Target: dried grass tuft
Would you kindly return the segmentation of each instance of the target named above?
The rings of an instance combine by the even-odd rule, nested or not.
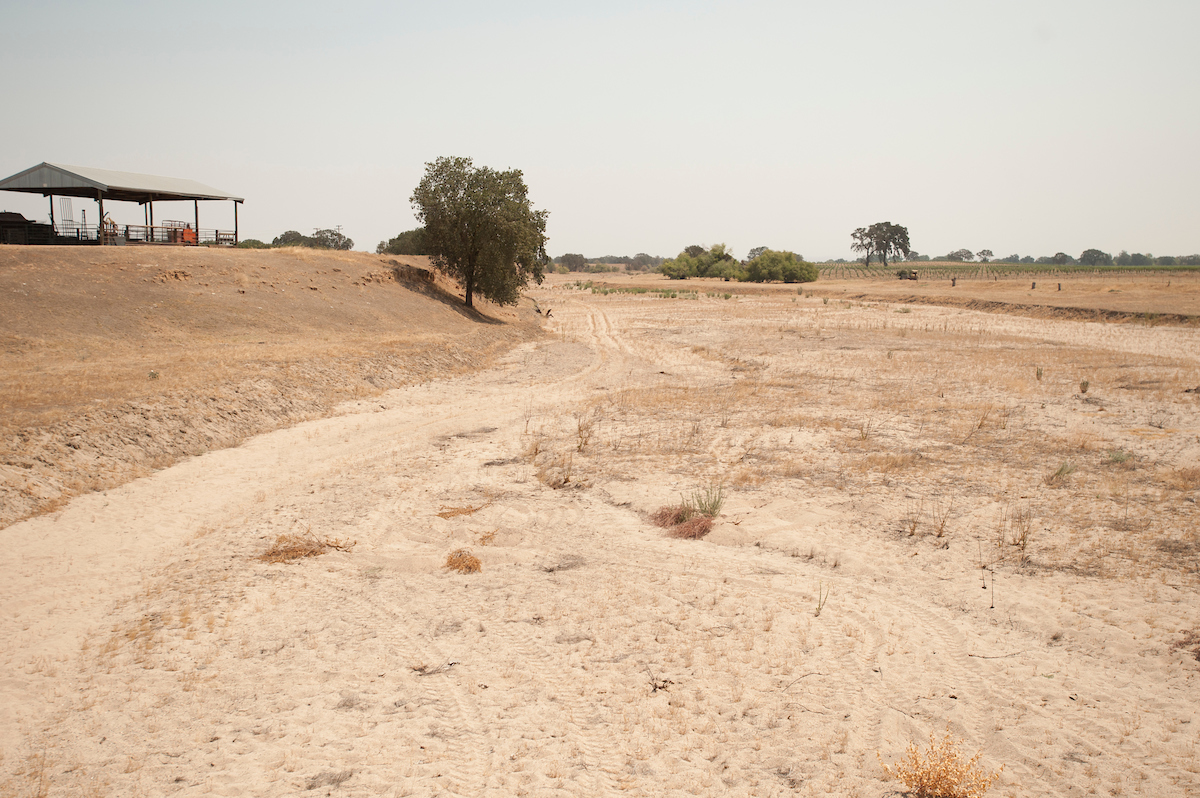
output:
[[[968,759],[959,750],[959,744],[948,731],[940,742],[931,732],[929,748],[923,756],[914,742],[907,746],[906,756],[893,766],[881,764],[885,772],[903,782],[915,798],[981,798],[999,777],[1000,770],[989,773],[978,766],[980,752]]]
[[[476,573],[482,570],[480,560],[474,556],[471,550],[465,548],[456,550],[448,555],[444,566],[449,569],[463,574]]]
[[[716,484],[702,490],[694,491],[691,498],[682,500],[680,504],[661,507],[651,515],[651,521],[656,525],[667,529],[670,536],[683,539],[701,539],[712,530],[712,519],[719,514],[724,501],[724,485]]]
[[[491,502],[485,502],[484,504],[474,507],[469,506],[463,507],[444,507],[441,512],[436,513],[437,516],[446,519],[459,516],[472,514],[488,506]]]
[[[684,504],[674,506],[665,506],[660,508],[651,515],[651,520],[655,525],[665,528],[670,528],[676,526],[685,522],[691,518],[694,512],[691,507]]]
[[[672,537],[683,539],[700,539],[706,536],[712,529],[712,519],[706,516],[699,515],[672,526],[667,533]]]
[[[278,536],[269,549],[258,558],[269,563],[287,562],[303,558],[319,556],[329,550],[350,551],[357,542],[331,538],[318,538],[307,531],[302,534],[289,533]]]

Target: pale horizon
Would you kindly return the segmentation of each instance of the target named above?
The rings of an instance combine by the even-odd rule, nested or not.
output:
[[[417,225],[408,199],[429,160],[463,154],[482,166],[522,169],[535,207],[547,209],[550,254],[674,256],[687,245],[725,243],[739,258],[756,245],[795,251],[812,260],[852,259],[850,232],[885,219],[909,228],[913,249],[931,257],[962,248],[1037,257],[1089,248],[1180,256],[1198,252],[1200,141],[1200,57],[1190,37],[1200,21],[1200,7],[1186,2],[949,4],[619,3],[563,7],[553,3],[345,4],[334,16],[317,3],[245,5],[215,2],[200,17],[185,9],[114,1],[102,15],[53,7],[7,8],[0,64],[13,77],[1,121],[0,179],[45,161],[193,179],[246,197],[238,215],[241,236],[269,241],[283,231],[340,226],[361,251]],[[49,211],[46,199],[0,191],[0,207],[44,221]],[[201,226],[233,227],[229,203],[201,204]],[[140,223],[143,210],[132,203],[105,203],[119,223]],[[156,204],[156,217],[191,219],[191,206],[172,217],[169,203]]]

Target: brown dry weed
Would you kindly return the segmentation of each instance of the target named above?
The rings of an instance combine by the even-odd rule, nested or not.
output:
[[[479,559],[468,549],[464,548],[456,550],[448,555],[444,567],[462,574],[478,573],[482,570],[481,563]]]
[[[356,542],[332,538],[319,538],[308,532],[299,534],[291,533],[279,535],[269,549],[258,557],[262,560],[271,563],[280,563],[293,561],[299,559],[318,556],[331,549],[347,552],[353,548]]]

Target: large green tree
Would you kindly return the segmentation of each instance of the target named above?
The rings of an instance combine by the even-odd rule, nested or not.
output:
[[[902,256],[907,257],[911,250],[907,228],[887,221],[873,224],[866,228],[859,228],[852,233],[852,250],[863,253],[868,264],[873,254],[878,256],[886,268],[889,255],[896,259]]]
[[[464,288],[466,306],[473,307],[473,297],[476,293],[501,305],[515,304],[531,278],[540,284],[549,260],[545,252],[547,211],[533,209],[521,170],[496,171],[487,167],[474,167],[472,159],[463,157],[442,157],[426,165],[425,175],[410,199],[425,230],[425,247],[435,268],[456,279]]]

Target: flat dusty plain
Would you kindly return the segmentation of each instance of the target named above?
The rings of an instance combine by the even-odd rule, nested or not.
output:
[[[340,404],[326,414],[77,498],[5,529],[0,555],[0,781],[9,795],[892,795],[903,789],[883,772],[913,742],[950,731],[985,769],[1004,768],[989,795],[1200,795],[1199,588],[1200,330],[1186,325],[1101,322],[839,296],[841,285],[771,286],[734,294],[727,283],[671,283],[696,298],[583,291],[559,275],[529,294],[544,311],[543,328],[469,373],[435,377]],[[658,508],[719,487],[725,503],[706,539],[676,540],[648,520]],[[339,544],[320,556],[273,564],[259,556],[288,532]],[[482,562],[478,574],[447,571],[446,556],[466,547]],[[1167,308],[1172,294],[1145,290]]]

